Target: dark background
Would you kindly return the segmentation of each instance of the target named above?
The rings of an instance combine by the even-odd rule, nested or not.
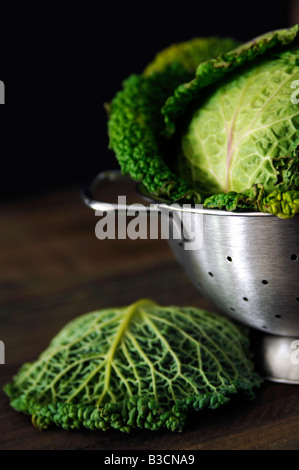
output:
[[[6,107],[1,110],[1,200],[30,197],[42,192],[80,184],[100,170],[119,167],[112,152],[108,150],[108,142],[106,128],[107,119],[103,104],[110,101],[121,86],[121,82],[132,73],[140,73],[157,52],[171,43],[186,40],[196,36],[229,36],[244,41],[271,30],[289,26],[297,22],[295,11],[298,7],[299,1],[252,0],[248,2],[225,2],[185,0],[181,2],[163,1],[123,2],[111,0],[64,3],[43,3],[39,6],[12,4],[1,12],[1,45],[0,78],[6,85]]]

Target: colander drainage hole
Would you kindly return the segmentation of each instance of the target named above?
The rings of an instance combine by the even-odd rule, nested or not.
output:
[[[248,302],[248,298],[247,297],[243,297],[243,299],[244,301]]]
[[[283,316],[279,315],[275,315],[275,318],[281,318]]]
[[[211,272],[208,273],[210,277],[214,277],[214,274]]]
[[[229,255],[227,258],[227,261],[232,262],[233,261],[231,257]]]
[[[262,284],[267,285],[268,283],[268,281],[266,280],[262,280]]]
[[[296,261],[298,258],[299,257],[295,254],[294,254],[292,255],[291,256],[291,260]]]
[[[230,310],[234,312],[235,310],[235,308],[234,307],[230,307]]]

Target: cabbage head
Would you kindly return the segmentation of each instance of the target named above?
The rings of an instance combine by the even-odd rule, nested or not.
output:
[[[299,83],[299,63],[298,24],[291,28],[270,32],[243,45],[230,38],[199,38],[171,46],[160,53],[141,75],[131,75],[123,84],[123,88],[110,103],[108,126],[110,145],[120,164],[122,172],[143,183],[145,190],[154,197],[162,197],[170,202],[184,202],[203,203],[205,207],[228,210],[259,211],[274,214],[282,218],[290,218],[299,212],[299,103],[297,90]]]

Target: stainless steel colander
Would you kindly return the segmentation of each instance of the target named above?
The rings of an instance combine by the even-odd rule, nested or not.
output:
[[[188,233],[188,226],[184,226],[182,239],[169,238],[169,244],[177,260],[197,289],[226,315],[239,322],[263,333],[260,342],[260,363],[266,377],[272,380],[295,383],[299,383],[299,351],[296,356],[296,347],[299,347],[299,215],[289,220],[282,220],[274,216],[257,212],[237,213],[199,208],[191,208],[189,212],[195,226],[199,217],[203,232],[202,247],[197,250],[185,250],[185,243],[192,238],[192,233]],[[99,174],[89,188],[82,191],[83,201],[94,210],[104,211],[111,210],[126,211],[128,207],[106,204],[95,200],[91,193],[101,181],[124,179],[117,170]],[[173,221],[175,225],[181,224],[181,208],[174,209],[162,200],[153,199],[146,192],[143,187],[139,187],[139,191],[145,199],[151,202],[151,210],[156,210],[165,215],[171,211]]]
[[[258,215],[251,213],[234,215],[228,212],[220,211],[211,211],[207,212],[203,210],[203,248],[195,251],[185,251],[183,242],[170,239],[169,243],[177,259],[197,288],[227,315],[244,324],[268,333],[285,336],[299,336],[299,217],[289,220],[281,220],[274,216]],[[195,213],[194,217],[200,215]]]

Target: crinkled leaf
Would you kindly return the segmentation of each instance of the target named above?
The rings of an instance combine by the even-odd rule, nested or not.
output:
[[[249,342],[247,331],[239,328],[226,318],[192,307],[160,306],[150,300],[141,300],[128,307],[106,309],[81,316],[66,326],[52,341],[48,348],[37,361],[23,366],[10,384],[6,385],[5,390],[10,398],[11,406],[17,410],[32,415],[33,424],[43,430],[54,424],[65,429],[78,429],[82,427],[105,430],[113,428],[128,432],[136,427],[156,430],[165,427],[172,430],[182,429],[190,413],[207,407],[215,409],[229,401],[230,397],[238,392],[243,392],[252,397],[253,389],[260,385],[261,380],[254,370],[249,351]]]
[[[211,37],[209,38],[194,38],[188,41],[175,44],[169,46],[157,54],[155,58],[145,69],[144,74],[146,76],[152,75],[158,73],[165,73],[169,68],[173,69],[176,68],[184,70],[184,74],[192,78],[199,64],[205,61],[216,57],[220,54],[228,51],[238,46],[239,42],[234,39]]]
[[[288,219],[299,213],[299,190],[292,190],[286,191],[277,189],[273,191],[269,194],[267,194],[259,199],[259,207],[262,212],[267,212],[271,214],[275,215],[283,219]]]
[[[250,190],[243,193],[229,192],[216,194],[205,199],[204,203],[204,207],[211,209],[217,209],[231,211],[240,210],[245,211],[252,211],[257,210],[277,216],[282,219],[290,219],[299,213],[299,190],[288,190],[276,189],[270,193],[266,193],[262,185],[254,185]]]
[[[265,55],[270,52],[283,48],[287,49],[289,45],[298,41],[299,26],[296,25],[290,28],[267,33],[226,53],[221,54],[217,57],[202,63],[198,65],[195,76],[189,83],[181,83],[167,100],[162,110],[164,116],[167,129],[166,134],[171,135],[175,132],[177,119],[185,113],[188,105],[197,99],[202,89],[218,81],[235,70]]]

